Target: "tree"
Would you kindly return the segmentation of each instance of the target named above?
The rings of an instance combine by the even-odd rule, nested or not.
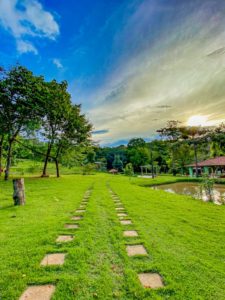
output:
[[[38,126],[43,112],[42,109],[44,101],[43,96],[43,78],[34,76],[32,72],[21,66],[17,66],[8,71],[4,71],[4,73],[1,77],[0,84],[0,117],[3,121],[4,134],[2,136],[7,136],[7,156],[6,163],[5,180],[8,180],[12,157],[12,151],[14,142],[19,134],[33,129]]]
[[[161,135],[159,136],[165,137],[169,142],[170,140],[170,145],[172,166],[172,171],[175,176],[175,172],[176,174],[175,165],[174,156],[176,147],[174,145],[179,139],[181,135],[181,134],[180,130],[178,126],[180,122],[176,120],[170,120],[169,122],[168,120],[166,127],[162,128],[156,131]]]
[[[65,114],[62,123],[60,134],[56,137],[56,150],[54,158],[56,166],[56,174],[59,178],[59,157],[64,154],[67,149],[72,148],[79,148],[81,147],[86,148],[90,146],[90,138],[91,134],[92,126],[85,117],[85,115],[81,114],[81,105],[71,105],[68,109],[68,114]],[[95,152],[89,149],[89,155],[88,159],[93,161],[88,161],[93,163],[95,159]],[[94,154],[91,159],[91,153]]]
[[[128,149],[134,148],[138,149],[136,148],[141,148],[145,147],[146,143],[142,138],[132,138],[128,143],[127,148],[128,146]]]
[[[186,165],[190,164],[193,158],[193,152],[190,148],[190,147],[187,142],[181,142],[183,143],[179,143],[175,152],[175,156],[174,157],[175,161],[180,169],[182,174],[184,173],[184,168],[185,170]]]
[[[220,125],[216,127],[213,131],[212,130],[210,134],[211,142],[211,155],[214,157],[222,155],[225,155],[225,124],[223,123],[220,124]]]
[[[70,96],[67,90],[67,82],[64,81],[58,84],[54,79],[53,81],[45,83],[45,93],[46,101],[44,107],[45,112],[44,117],[42,121],[42,136],[46,139],[47,143],[47,148],[44,163],[42,174],[42,178],[43,177],[47,176],[47,166],[49,159],[51,155],[52,148],[55,143],[62,133],[62,127],[68,116],[71,103],[70,102]],[[58,156],[58,154],[55,155]]]
[[[129,162],[131,162],[134,168],[134,170],[138,171],[140,170],[140,166],[144,165],[149,163],[150,159],[150,154],[148,149],[146,148],[148,147],[144,147],[140,148],[133,148],[128,150],[128,156]]]
[[[209,130],[210,129],[199,126],[195,126],[191,127],[181,127],[180,130],[182,139],[187,141],[191,146],[193,146],[194,151],[195,165],[196,173],[196,177],[198,177],[198,147],[202,142],[206,141],[207,134],[209,133]]]
[[[129,164],[126,164],[124,172],[125,172],[125,175],[129,176],[133,176],[134,174],[134,172],[133,167],[131,163],[127,163]]]
[[[122,171],[123,167],[123,164],[121,160],[119,155],[115,155],[113,163],[113,168],[114,168],[119,171]]]

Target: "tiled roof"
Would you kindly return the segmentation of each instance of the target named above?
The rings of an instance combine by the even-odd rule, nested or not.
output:
[[[198,166],[200,167],[209,166],[225,166],[225,156],[222,156],[218,157],[210,159],[200,162],[198,162]],[[191,164],[187,166],[193,166],[194,168],[195,164]]]

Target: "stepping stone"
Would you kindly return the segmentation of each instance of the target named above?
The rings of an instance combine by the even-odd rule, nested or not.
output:
[[[132,221],[130,220],[120,220],[120,223],[123,225],[128,225],[132,224]]]
[[[19,299],[20,300],[50,300],[55,290],[55,286],[49,284],[47,285],[31,286],[26,289]]]
[[[82,209],[78,209],[77,211],[76,209],[76,213],[84,213],[86,211]]]
[[[75,238],[71,235],[59,235],[57,239],[56,238],[56,242],[69,242],[73,240]]]
[[[54,265],[63,265],[64,263],[65,258],[66,254],[62,253],[56,253],[52,254],[47,254],[43,259],[41,262],[42,267],[43,266]]]
[[[124,210],[124,208],[122,207],[116,207],[115,209],[118,211]]]
[[[128,245],[127,244],[126,249],[128,256],[144,255],[147,255],[147,252],[143,245]]]
[[[65,228],[70,229],[77,229],[79,226],[76,224],[65,224]]]
[[[76,220],[75,221],[83,219],[83,217],[81,216],[74,216],[70,219],[72,220]]]
[[[162,279],[160,275],[156,273],[140,273],[142,274],[138,274],[139,279],[141,283],[144,288],[148,288],[155,289],[164,287],[164,285]]]
[[[128,215],[125,213],[117,213],[117,216],[120,217],[126,217]]]
[[[128,230],[130,231],[124,231],[123,234],[124,237],[137,237],[138,235],[137,231],[133,230]]]

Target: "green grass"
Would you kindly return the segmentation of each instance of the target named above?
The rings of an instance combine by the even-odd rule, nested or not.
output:
[[[0,299],[15,300],[21,295],[27,285],[33,284],[50,283],[56,284],[56,291],[52,299],[59,300],[76,299],[80,300],[95,299],[177,299],[183,300],[190,299],[223,300],[225,293],[225,207],[199,201],[186,196],[175,195],[142,187],[136,184],[139,179],[100,174],[92,176],[70,175],[59,179],[53,178],[25,178],[27,204],[23,207],[13,207],[12,202],[12,183],[0,182]],[[122,234],[123,228],[117,218],[114,204],[108,190],[107,185],[119,196],[133,224],[126,227],[139,231],[139,238],[124,238]],[[77,230],[70,230],[64,229],[64,224],[70,222],[70,218],[80,203],[86,190],[93,185],[93,190],[83,220],[79,221],[81,227]],[[137,277],[138,272],[146,272],[155,271],[161,274],[165,283],[165,288],[157,290],[146,290],[141,287]],[[41,267],[40,262],[46,253],[63,252],[67,253],[65,264],[60,267]],[[143,243],[149,254],[148,257],[128,257],[124,248],[127,243]],[[59,233],[75,232],[75,240],[67,244],[56,245],[55,240]],[[167,179],[156,178],[159,182]]]
[[[20,159],[16,161],[16,162],[10,169],[10,174],[12,177],[21,176],[27,176],[25,177],[34,176],[40,176],[42,173],[42,171],[44,163],[40,161],[36,161],[27,159]],[[62,175],[77,174],[81,174],[82,172],[82,168],[78,166],[76,166],[69,168],[65,166],[59,165],[60,174]],[[55,163],[49,161],[47,169],[47,174],[53,176],[51,175],[55,176],[56,174],[56,170]]]
[[[130,178],[130,182],[137,185],[145,187],[150,187],[150,186],[167,184],[179,182],[200,182],[202,181],[202,177],[197,178],[193,177],[177,176],[168,175],[164,175],[162,176],[158,176],[153,179],[152,178],[148,178],[134,177]],[[220,184],[225,184],[225,179],[221,178],[215,178],[215,183]]]

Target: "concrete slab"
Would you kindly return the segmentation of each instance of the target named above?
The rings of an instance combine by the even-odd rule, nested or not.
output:
[[[128,216],[127,213],[117,213],[117,216],[120,217],[124,217]]]
[[[74,236],[72,235],[59,235],[57,239],[56,238],[56,242],[60,242],[58,243],[63,242],[69,242],[73,240],[74,238]]]
[[[143,245],[128,245],[127,244],[126,249],[128,256],[144,255],[147,255],[147,252]]]
[[[54,265],[63,265],[64,263],[65,258],[66,254],[64,253],[55,253],[51,254],[47,254],[43,259],[41,262],[42,267],[43,266]]]
[[[127,230],[129,231],[124,231],[123,234],[124,237],[137,237],[138,235],[137,231],[133,230]]]
[[[65,228],[70,229],[77,229],[79,227],[78,224],[65,224]]]
[[[125,209],[122,207],[116,207],[115,210],[117,211],[121,211]]]
[[[75,221],[83,219],[83,217],[81,216],[75,216],[71,217],[71,220],[75,220]]]
[[[160,275],[156,273],[140,273],[142,274],[138,274],[139,279],[141,283],[144,288],[148,288],[155,289],[164,287],[164,285],[162,279]]]
[[[132,221],[130,220],[120,220],[120,223],[123,225],[128,225],[132,224]]]
[[[55,286],[50,284],[47,285],[31,286],[26,289],[19,299],[20,300],[50,300],[55,290]]]
[[[83,209],[80,209],[76,210],[76,213],[84,213],[86,211]]]

